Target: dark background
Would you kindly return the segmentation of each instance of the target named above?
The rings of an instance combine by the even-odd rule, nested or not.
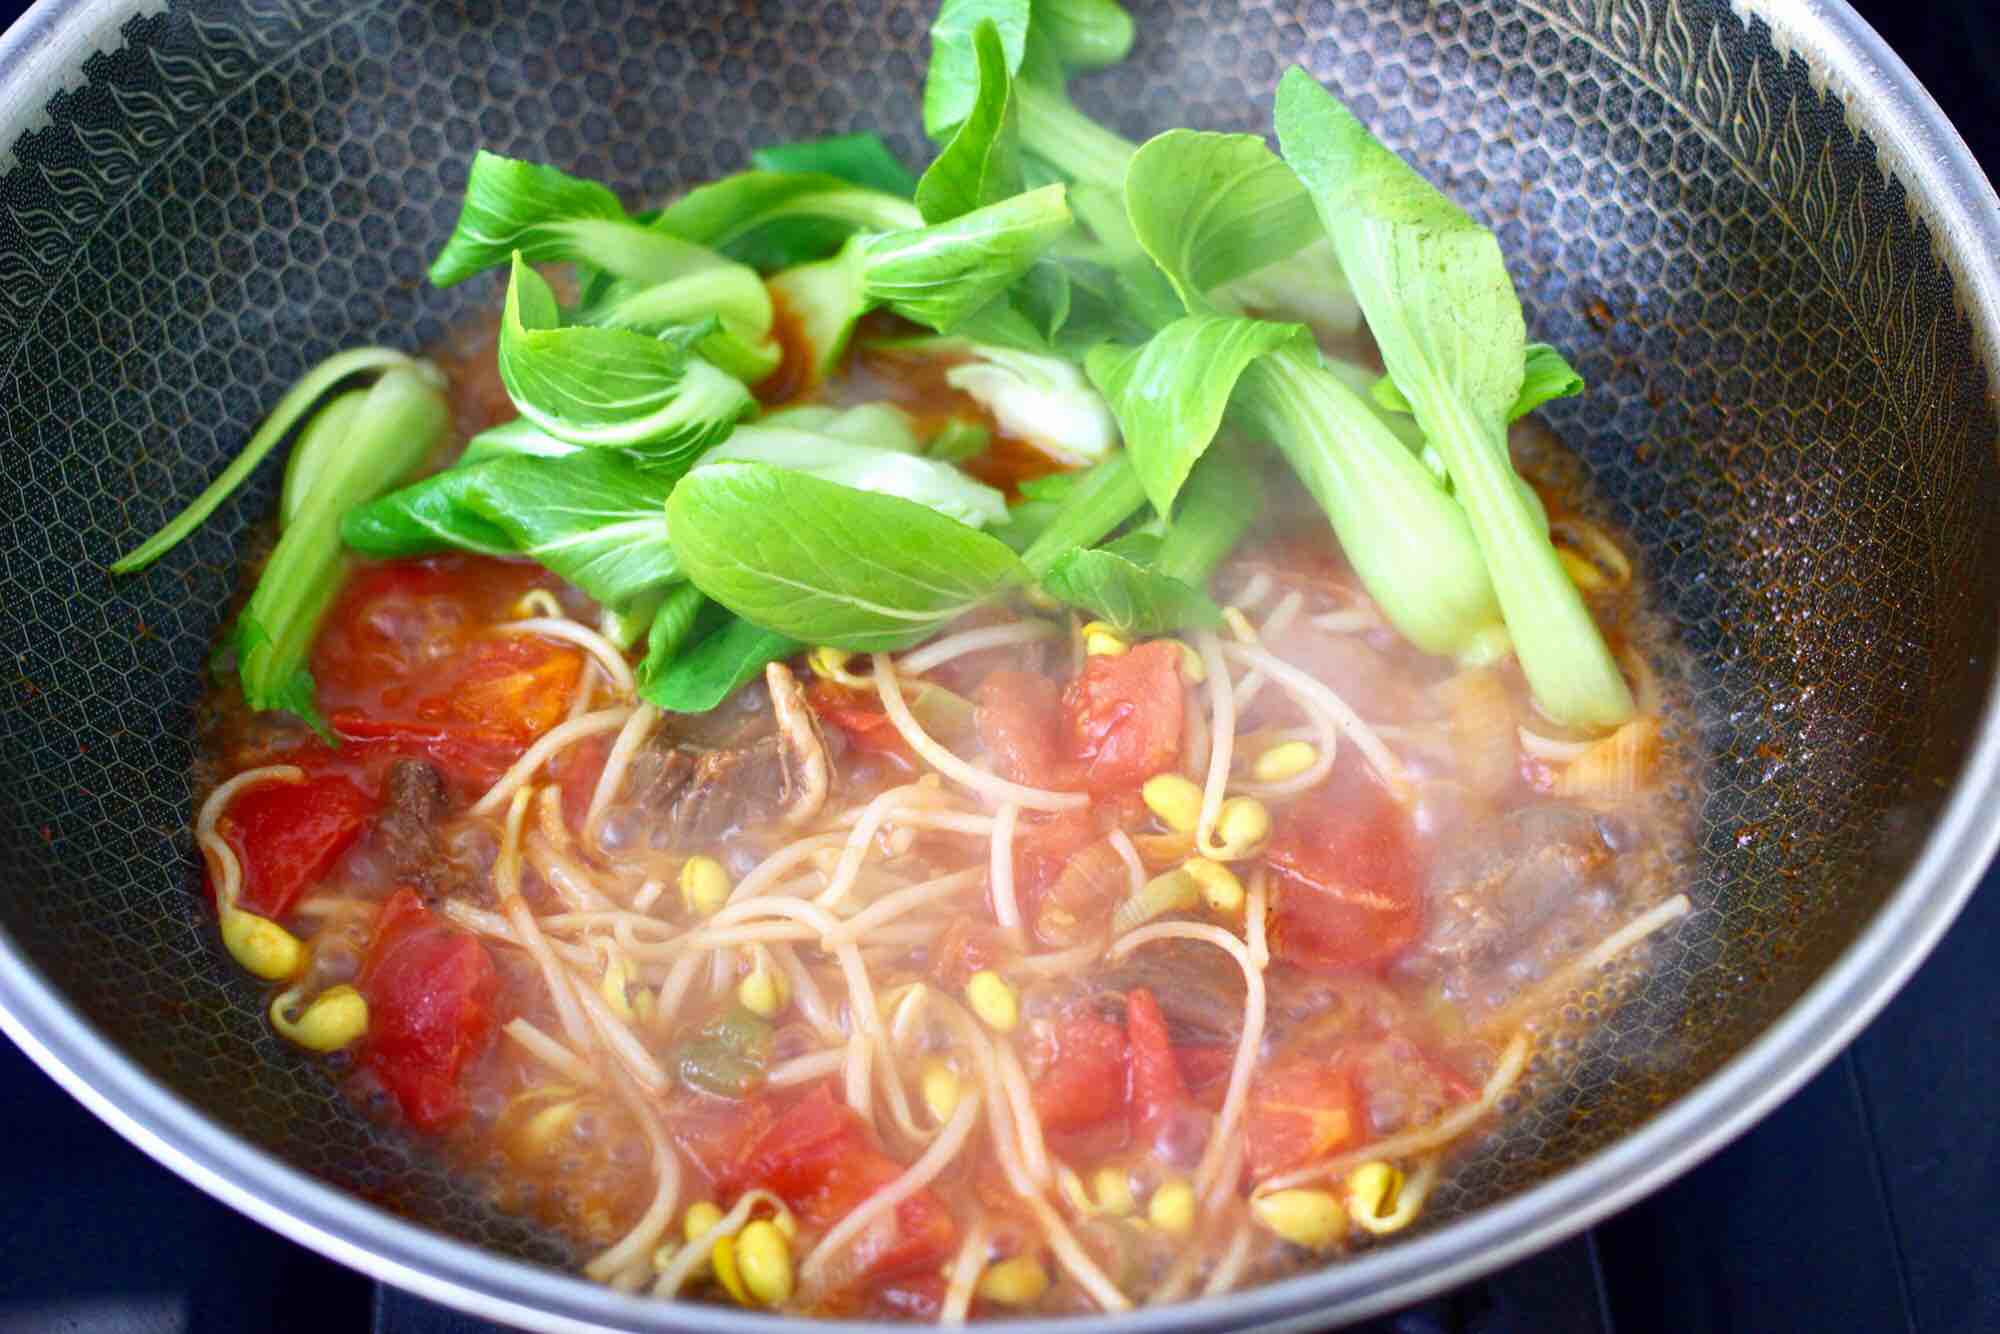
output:
[[[1662,1192],[1573,1241],[1462,1291],[1368,1325],[1371,1334],[1650,1334],[1654,1331],[1903,1330],[1921,1334],[2000,1329],[2000,1053],[1993,1016],[2000,997],[2000,872],[1992,872],[1934,957],[1845,1054],[1746,1137]],[[8,1044],[0,1041],[0,1333],[167,1334],[172,1331],[375,1330],[385,1334],[465,1334],[497,1328],[404,1296],[324,1260],[247,1221],[162,1170],[83,1111]],[[2000,0],[1852,0],[1926,84],[1991,174],[2000,174]],[[26,8],[16,0],[0,0],[0,27]]]

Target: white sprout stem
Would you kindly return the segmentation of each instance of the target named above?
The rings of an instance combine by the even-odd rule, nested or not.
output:
[[[1025,620],[1005,625],[987,627],[954,634],[906,654],[895,663],[899,672],[910,675],[922,675],[964,654],[1063,637],[1065,631],[1051,623],[1039,620]]]
[[[622,696],[629,697],[635,693],[636,683],[631,669],[622,652],[604,636],[567,617],[535,617],[505,623],[498,628],[505,633],[535,635],[568,642],[584,649],[600,667]]]
[[[1129,885],[1129,897],[1136,897],[1142,892],[1147,882],[1146,869],[1135,845],[1123,828],[1113,829],[1106,840],[1117,854],[1127,869]]]
[[[911,911],[964,892],[977,884],[981,874],[979,868],[974,867],[920,883],[885,895],[842,923],[836,930],[822,937],[823,946],[829,946],[845,943],[861,943],[872,930]]]
[[[940,1176],[962,1150],[977,1120],[982,1101],[976,1092],[966,1094],[937,1138],[905,1172],[869,1196],[826,1233],[800,1266],[801,1284],[809,1289],[819,1286],[832,1259],[873,1221],[894,1209]]]
[[[902,806],[934,795],[920,785],[910,784],[884,792],[869,802],[847,837],[839,860],[827,886],[813,901],[825,907],[837,907],[851,890],[866,860],[872,842],[890,815]]]
[[[639,748],[648,739],[662,712],[652,704],[641,704],[625,722],[613,744],[586,811],[583,832],[586,841],[595,845],[603,815],[622,786],[631,763]]]
[[[630,708],[621,706],[587,714],[553,728],[534,743],[470,809],[470,815],[491,815],[559,752],[577,741],[622,725],[630,714]]]
[[[739,881],[731,892],[728,902],[732,905],[740,901],[763,896],[788,873],[821,850],[842,846],[848,837],[845,832],[835,831],[797,839],[769,855]]]
[[[1408,790],[1409,780],[1401,763],[1376,734],[1333,690],[1312,676],[1263,649],[1244,645],[1228,645],[1221,649],[1225,655],[1248,666],[1258,668],[1303,702],[1308,700],[1333,718],[1346,738],[1353,743],[1393,795],[1401,800]]]
[[[1047,1189],[1054,1179],[1040,1121],[1033,1108],[1032,1094],[1025,1073],[1010,1043],[1002,1037],[993,1043],[994,1066],[1013,1118],[1025,1168],[1030,1179],[1041,1189]]]
[[[1288,629],[1303,604],[1303,595],[1293,590],[1281,598],[1257,632],[1256,641],[1266,641]],[[1252,670],[1234,685],[1234,705],[1239,714],[1246,710],[1260,692],[1266,680],[1261,672]]]
[[[556,1038],[549,1035],[527,1019],[517,1017],[503,1026],[502,1032],[531,1055],[572,1082],[587,1087],[595,1085],[599,1078],[595,1069]]]
[[[1214,1297],[1230,1291],[1241,1278],[1247,1266],[1252,1240],[1251,1228],[1246,1221],[1236,1227],[1227,1246],[1205,1282],[1201,1291],[1202,1297]]]
[[[887,715],[906,743],[939,773],[997,804],[1011,801],[1031,810],[1062,811],[1088,806],[1090,799],[1087,794],[1045,790],[1011,782],[959,758],[927,734],[910,711],[897,680],[894,665],[886,654],[873,654],[875,681]]]
[[[834,1048],[808,1054],[772,1066],[767,1078],[768,1086],[780,1088],[820,1080],[840,1072],[847,1059],[845,1048]]]
[[[753,1211],[760,1205],[768,1205],[775,1215],[787,1211],[783,1201],[770,1191],[760,1188],[746,1191],[726,1214],[676,1251],[670,1262],[663,1267],[651,1291],[654,1297],[674,1297],[697,1268],[709,1259],[716,1242],[737,1232],[748,1222]]]
[[[965,1323],[978,1281],[985,1269],[991,1238],[990,1223],[982,1210],[968,1230],[949,1268],[947,1291],[940,1310],[939,1324],[956,1327]]]
[[[1262,1181],[1253,1188],[1252,1198],[1316,1181],[1330,1178],[1368,1161],[1402,1159],[1430,1151],[1460,1139],[1496,1107],[1525,1070],[1530,1048],[1526,1034],[1517,1034],[1508,1044],[1477,1099],[1452,1110],[1426,1125],[1375,1142],[1359,1149]]]
[[[844,1100],[849,1108],[873,1129],[874,1125],[872,1067],[873,1046],[866,1033],[857,1029],[847,1042],[843,1063],[843,1082]]]
[[[651,1255],[672,1216],[679,1197],[681,1165],[670,1143],[663,1122],[651,1102],[622,1079],[613,1082],[619,1096],[641,1126],[651,1150],[656,1182],[655,1193],[647,1209],[624,1237],[585,1266],[586,1275],[602,1282]]]
[[[1262,1037],[1266,1003],[1263,974],[1245,942],[1219,927],[1207,924],[1175,921],[1144,926],[1116,940],[1111,947],[1110,958],[1117,959],[1143,944],[1166,939],[1186,939],[1210,943],[1222,949],[1238,962],[1246,981],[1244,1024],[1218,1123],[1197,1166],[1194,1185],[1198,1196],[1206,1196],[1216,1181],[1225,1154],[1247,1100],[1251,1073]],[[1261,919],[1264,910],[1262,885],[1254,885],[1246,904],[1246,920]]]
[[[1228,783],[1235,737],[1235,715],[1233,690],[1220,642],[1213,632],[1203,630],[1196,635],[1196,643],[1206,671],[1210,700],[1212,733],[1208,765],[1196,830],[1196,847],[1205,852],[1214,850],[1214,828]]]
[[[1022,924],[1016,893],[1014,870],[1014,837],[1021,806],[1008,801],[1000,806],[994,818],[991,838],[989,883],[994,913],[998,925],[1012,936],[1018,936]]]

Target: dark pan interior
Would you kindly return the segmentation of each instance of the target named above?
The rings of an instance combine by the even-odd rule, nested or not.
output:
[[[1689,693],[1712,761],[1697,792],[1701,836],[1686,885],[1701,910],[1665,944],[1649,983],[1613,1011],[1547,1095],[1478,1152],[1434,1213],[1443,1219],[1550,1175],[1626,1132],[1746,1046],[1828,966],[1896,886],[1958,770],[1988,684],[1995,631],[1995,418],[1968,324],[1902,189],[1766,31],[1702,0],[1487,0],[1235,5],[1142,3],[1134,60],[1085,84],[1085,105],[1134,136],[1172,125],[1261,130],[1277,75],[1295,60],[1332,85],[1385,137],[1500,231],[1537,336],[1568,349],[1592,391],[1545,414],[1582,460],[1606,514],[1642,543],[1659,604],[1695,651]],[[370,1132],[307,1061],[274,1038],[206,923],[188,831],[191,709],[245,538],[276,500],[277,467],[144,578],[113,583],[103,565],[202,487],[291,379],[316,359],[360,341],[421,347],[493,289],[429,290],[422,272],[452,219],[474,147],[556,162],[644,201],[738,166],[759,142],[877,127],[911,163],[925,156],[914,114],[929,6],[902,0],[684,7],[619,0],[456,4],[190,3],[128,21],[116,49],[92,57],[20,140],[0,182],[0,639],[10,654],[0,732],[0,927],[108,1038],[209,1116],[305,1170],[444,1230],[516,1255],[562,1261],[562,1245],[493,1211],[406,1146]]]

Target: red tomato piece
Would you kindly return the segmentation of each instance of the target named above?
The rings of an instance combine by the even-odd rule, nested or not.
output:
[[[320,773],[296,784],[262,783],[234,796],[218,822],[218,829],[240,859],[243,875],[240,906],[270,918],[283,918],[304,891],[327,874],[337,860],[372,821],[380,805],[375,797],[338,773]]]
[[[720,1187],[730,1195],[759,1186],[773,1191],[809,1224],[823,1229],[831,1226],[904,1171],[904,1167],[880,1151],[857,1116],[834,1099],[828,1085],[820,1084],[782,1113],[719,1180]],[[926,1187],[905,1200],[878,1226],[864,1229],[842,1267],[857,1281],[887,1277],[937,1264],[952,1253],[957,1241],[957,1226],[941,1200]]]
[[[359,1057],[396,1099],[406,1118],[419,1130],[437,1131],[457,1120],[465,1110],[459,1082],[466,1065],[479,1053],[494,1028],[498,978],[489,954],[479,941],[453,928],[424,907],[413,889],[398,890],[383,906],[356,986],[368,1002],[370,1027]]]
[[[1301,1056],[1286,1061],[1253,1077],[1248,1100],[1245,1125],[1250,1173],[1258,1179],[1302,1166],[1358,1141],[1364,1121],[1358,1090],[1348,1060]]]
[[[994,672],[980,686],[975,697],[975,719],[978,732],[1001,774],[1013,781],[1040,786],[1061,787],[1070,775],[1061,750],[1062,692],[1056,684],[1037,674],[1012,670]]]
[[[337,737],[361,750],[432,761],[459,788],[469,790],[484,789],[501,776],[526,747],[510,736],[481,729],[445,724],[432,724],[376,718],[356,710],[338,710],[329,715],[329,722]]]
[[[1183,1081],[1196,1104],[1215,1112],[1219,1112],[1233,1068],[1236,1052],[1233,1047],[1214,1045],[1175,1046],[1174,1057]]]
[[[1166,1022],[1154,996],[1146,988],[1135,988],[1127,994],[1126,1028],[1130,1054],[1129,1077],[1130,1101],[1134,1140],[1143,1145],[1149,1144],[1191,1103],[1170,1043]]]
[[[1125,1111],[1127,1044],[1125,1033],[1116,1025],[1080,1009],[1063,1017],[1055,1026],[1051,1057],[1046,1073],[1032,1086],[1032,1104],[1045,1129],[1056,1132],[1084,1130],[1122,1115]]]
[[[1370,777],[1345,765],[1317,792],[1284,812],[1265,856],[1276,885],[1270,928],[1272,953],[1278,958],[1313,968],[1374,968],[1388,962],[1418,938],[1422,928],[1420,870],[1415,839],[1407,812]]]
[[[551,768],[552,775],[560,785],[565,823],[574,835],[582,833],[589,806],[608,759],[614,738],[608,733],[588,738],[567,748]]]
[[[885,711],[875,702],[875,698],[833,681],[815,680],[806,692],[808,701],[822,722],[838,729],[856,749],[867,752],[890,753],[909,758],[911,752]]]
[[[1068,684],[1062,695],[1069,754],[1079,769],[1081,784],[1096,794],[1134,787],[1174,764],[1180,749],[1184,707],[1178,645],[1156,640],[1119,655],[1090,657],[1083,671]]]

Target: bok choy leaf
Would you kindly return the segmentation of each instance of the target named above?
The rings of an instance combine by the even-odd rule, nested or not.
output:
[[[998,28],[989,20],[979,22],[973,36],[978,81],[975,96],[963,121],[959,124],[917,184],[914,198],[927,223],[943,222],[1021,192],[1024,181],[1019,148],[1018,118],[1011,97],[1011,79]]]
[[[791,656],[807,647],[804,643],[729,614],[710,603],[714,617],[704,613],[701,621],[713,623],[713,629],[698,623],[695,628],[700,637],[682,647],[656,671],[646,672],[642,663],[640,695],[651,704],[673,712],[698,713],[713,709],[744,685],[760,676],[768,663]]]
[[[752,425],[738,429],[728,440],[710,450],[695,467],[694,473],[726,463],[765,463],[879,495],[896,496],[973,527],[993,527],[1006,522],[1007,510],[1004,495],[952,466],[911,452],[857,443],[828,434],[779,426]]]
[[[829,373],[843,354],[855,323],[868,311],[882,307],[944,333],[950,331],[1012,285],[1070,225],[1062,186],[1053,185],[1007,198],[931,227],[852,238],[833,259],[788,270],[771,279],[771,286],[798,319],[813,356],[816,377]]]
[[[826,258],[858,233],[899,231],[923,226],[924,218],[905,195],[868,188],[829,174],[750,170],[696,188],[659,212],[647,226],[711,249],[767,273]]]
[[[738,419],[753,412],[756,404],[743,384],[671,342],[625,330],[562,326],[550,286],[516,254],[501,325],[497,359],[501,379],[520,414],[549,435],[579,445],[629,449],[649,467],[679,467],[727,433]]]
[[[762,147],[751,154],[751,166],[758,171],[781,173],[814,173],[835,177],[861,187],[906,198],[916,193],[917,181],[878,134],[861,132]]]
[[[1478,540],[1520,662],[1540,709],[1564,725],[1611,727],[1630,716],[1634,703],[1615,662],[1551,545],[1538,514],[1525,502],[1506,447],[1507,416],[1522,393],[1526,340],[1523,316],[1496,239],[1368,133],[1357,118],[1301,70],[1293,68],[1281,79],[1275,117],[1283,153],[1309,189],[1393,380],[1449,470],[1457,498]]]
[[[1025,581],[1028,574],[1012,551],[995,539],[907,500],[865,492],[762,463],[724,463],[695,470],[676,488],[667,515],[682,565],[702,592],[748,621],[790,638],[859,651],[890,651],[918,643],[963,612]]]
[[[1567,362],[1558,350],[1545,343],[1529,343],[1526,349],[1521,388],[1508,411],[1508,421],[1517,420],[1550,401],[1580,394],[1586,389],[1583,379]],[[1409,414],[1412,410],[1408,400],[1396,387],[1392,379],[1385,375],[1372,382],[1372,396],[1379,405],[1390,412]]]

